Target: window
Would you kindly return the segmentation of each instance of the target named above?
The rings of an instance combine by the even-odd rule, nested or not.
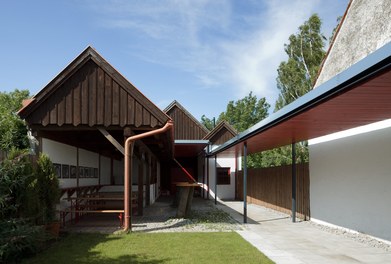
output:
[[[218,168],[217,169],[217,184],[220,185],[230,185],[230,168],[228,167],[220,167]]]

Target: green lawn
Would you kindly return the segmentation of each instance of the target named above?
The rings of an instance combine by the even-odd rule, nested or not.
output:
[[[56,263],[60,264],[81,263],[85,264],[96,263],[112,263],[116,264],[125,263],[147,263],[151,264],[166,263],[211,263],[215,264],[222,263],[239,263],[243,264],[254,263],[274,263],[243,239],[236,232],[221,232],[219,233],[136,233],[117,235],[91,234],[71,234],[55,243],[50,248],[33,258],[27,259],[22,263]]]

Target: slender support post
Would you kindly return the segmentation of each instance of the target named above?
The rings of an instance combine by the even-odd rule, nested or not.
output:
[[[214,201],[216,206],[217,204],[217,176],[218,178],[217,171],[217,156],[216,154],[214,159],[215,163],[214,165],[215,169],[215,198]]]
[[[132,208],[131,204],[132,190],[132,161],[133,149],[134,143],[130,141],[125,149],[125,153],[124,157],[125,161],[124,171],[125,175],[124,180],[124,215],[125,213],[124,222],[124,226],[127,230],[131,231],[131,222]]]
[[[296,152],[295,143],[292,143],[292,222],[296,222]]]
[[[202,198],[206,199],[205,198],[205,158],[204,161],[203,167],[202,178]]]
[[[247,223],[247,142],[244,143],[243,156],[243,201],[243,222],[246,223]]]
[[[210,177],[209,168],[209,155],[207,158],[207,176],[206,183],[207,189],[207,193],[206,197],[208,201],[209,199],[210,192],[209,189],[210,191],[209,184],[209,177],[210,179],[209,175]],[[210,150],[209,148],[209,144],[207,147],[208,154]]]
[[[77,166],[77,175],[76,186],[79,187],[80,170],[79,165],[79,148],[76,148],[76,158],[77,162],[76,160],[77,164],[76,164]]]

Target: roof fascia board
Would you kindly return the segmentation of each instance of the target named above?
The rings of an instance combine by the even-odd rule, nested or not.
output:
[[[89,46],[73,60],[40,91],[39,91],[37,95],[33,97],[34,101],[25,108],[21,109],[20,113],[23,117],[27,116],[39,106],[39,104],[52,94],[56,87],[59,87],[63,83],[87,62],[91,59],[93,61],[115,80],[134,97],[138,102],[148,102],[142,105],[153,114],[163,126],[168,120],[172,120],[167,114],[162,111],[143,94],[129,81],[112,66],[92,47]],[[129,90],[129,85],[133,87],[133,91]]]
[[[89,59],[91,55],[89,51],[92,48],[89,46],[82,52],[73,60],[58,74],[34,96],[32,97],[33,101],[19,112],[23,117],[27,116],[38,107],[39,103],[40,102],[48,97],[53,93],[54,89],[66,81],[72,74],[83,66]]]
[[[208,144],[210,143],[209,140],[175,140],[174,143],[177,144]]]
[[[213,137],[220,131],[224,128],[225,128],[234,136],[236,136],[238,134],[234,128],[227,122],[226,121],[222,121],[211,131],[203,138],[206,139],[211,139]]]
[[[369,55],[342,72],[338,74],[331,79],[296,100],[295,101],[246,130],[240,133],[235,137],[229,140],[211,152],[210,155],[215,155],[225,150],[230,148],[239,143],[244,141],[255,134],[259,133],[293,116],[298,114],[340,92],[349,89],[354,84],[375,74],[391,64],[391,42],[390,42]]]

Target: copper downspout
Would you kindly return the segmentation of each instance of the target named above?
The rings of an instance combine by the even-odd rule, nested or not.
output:
[[[131,230],[130,214],[131,214],[130,198],[131,188],[132,188],[130,175],[131,176],[130,170],[131,168],[130,159],[132,155],[133,149],[132,143],[133,143],[137,140],[165,132],[173,127],[173,121],[169,120],[162,128],[150,131],[140,134],[132,136],[126,139],[125,144],[125,155],[124,160],[125,158],[124,167],[124,212],[125,216],[124,223],[124,231]]]

